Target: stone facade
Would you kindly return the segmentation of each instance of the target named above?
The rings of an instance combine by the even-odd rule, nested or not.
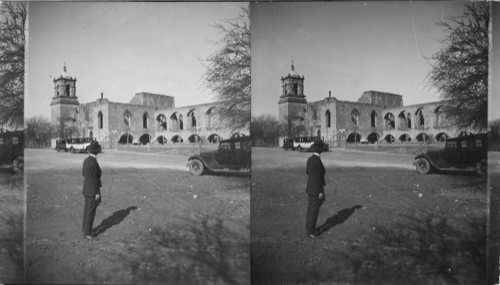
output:
[[[436,102],[404,106],[402,95],[376,91],[367,91],[362,94],[357,102],[343,101],[338,100],[329,93],[328,97],[322,100],[314,102],[307,102],[304,93],[304,76],[296,75],[293,64],[291,71],[287,76],[282,78],[283,91],[279,99],[279,119],[285,123],[304,126],[302,136],[321,136],[327,142],[334,146],[348,142],[362,141],[386,143],[430,140],[431,141],[443,141],[448,137],[456,136],[463,130],[459,130],[446,121],[443,111],[443,102]],[[290,83],[300,87],[300,92],[294,92],[289,89]]]
[[[142,92],[138,93],[127,103],[112,102],[102,96],[94,102],[80,104],[76,96],[76,79],[67,75],[65,66],[64,73],[54,81],[56,91],[51,103],[51,120],[54,124],[63,118],[78,128],[78,137],[92,137],[105,147],[115,147],[121,143],[159,144],[186,143],[214,143],[222,139],[226,139],[236,135],[249,135],[248,130],[240,130],[232,131],[220,122],[217,111],[216,103],[212,103],[175,107],[175,98],[171,96]],[[61,89],[61,86],[69,86],[70,93],[64,93],[68,88]]]

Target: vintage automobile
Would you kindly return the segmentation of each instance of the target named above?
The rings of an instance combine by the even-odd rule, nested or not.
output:
[[[434,170],[442,171],[446,170],[455,171],[473,171],[478,175],[484,175],[487,171],[487,151],[488,135],[483,133],[484,134],[468,135],[464,135],[453,138],[447,139],[445,145],[445,149],[429,150],[416,156],[414,164],[418,173],[422,174],[426,174]]]
[[[188,158],[188,166],[191,173],[198,176],[207,171],[230,169],[230,170],[249,169],[251,164],[251,142],[249,136],[242,137],[220,141],[218,149],[214,151],[201,152],[200,154],[194,155]]]
[[[283,148],[286,152],[288,149],[297,150],[300,152],[308,152],[312,151],[311,146],[312,146],[314,142],[319,140],[323,141],[323,137],[311,136],[307,136],[305,137],[285,138],[283,142]],[[323,148],[322,151],[324,152],[328,152],[329,150],[329,144],[325,143]]]
[[[56,140],[56,146],[55,148],[57,152],[60,152],[62,150],[66,152],[68,151],[67,144],[65,140]]]
[[[0,165],[8,165],[17,174],[22,174],[24,170],[24,131],[15,131],[13,132],[6,132],[0,133]]]

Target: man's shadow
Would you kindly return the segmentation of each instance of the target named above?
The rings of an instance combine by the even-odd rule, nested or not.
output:
[[[347,208],[339,211],[334,215],[326,220],[325,223],[316,228],[316,234],[319,235],[327,231],[331,228],[346,221],[355,211],[357,209],[359,209],[363,207],[361,205],[357,205],[350,208]]]
[[[108,229],[113,226],[117,225],[123,221],[130,213],[130,211],[135,210],[138,208],[135,206],[131,206],[126,209],[122,210],[119,210],[115,212],[110,216],[103,220],[100,225],[99,225],[93,229],[94,236],[96,236],[103,233]]]

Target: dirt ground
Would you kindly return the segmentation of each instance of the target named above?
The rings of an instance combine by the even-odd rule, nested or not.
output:
[[[326,282],[338,284],[482,284],[486,279],[486,249],[487,179],[463,173],[454,174],[446,173],[418,175],[412,165],[414,155],[402,154],[372,153],[351,150],[335,150],[321,155],[326,168],[326,201],[320,209],[318,224],[324,231],[319,238],[312,240],[305,236],[305,216],[307,204],[305,164],[310,154],[284,151],[280,149],[252,148],[251,240],[252,244],[251,263],[251,273],[252,283],[305,282]]]
[[[5,166],[0,169],[0,283],[8,284],[9,283],[24,283],[23,235],[24,205],[23,175],[15,175]]]
[[[34,283],[184,283],[217,284],[231,283],[248,284],[250,279],[250,174],[243,172],[222,173],[197,177],[189,174],[186,165],[187,155],[137,153],[121,151],[108,151],[97,156],[103,172],[102,203],[98,208],[94,228],[99,233],[97,242],[83,239],[81,229],[83,206],[81,167],[86,154],[57,153],[49,150],[26,150],[27,164],[27,246],[26,263],[27,281]]]

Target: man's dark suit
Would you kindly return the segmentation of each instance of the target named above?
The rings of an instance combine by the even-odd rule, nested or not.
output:
[[[101,200],[100,196],[101,178],[101,170],[97,161],[95,157],[89,155],[84,161],[82,171],[84,178],[83,191],[82,191],[85,198],[85,202],[83,218],[82,229],[84,236],[88,236],[92,235],[93,224],[97,207]],[[96,199],[96,194],[99,194],[99,199]]]
[[[325,198],[324,193],[324,186],[326,186],[325,179],[325,169],[319,155],[314,154],[308,159],[307,163],[306,172],[308,176],[306,191],[308,195],[308,203],[306,221],[306,229],[307,235],[315,234],[315,230],[319,212],[320,207],[324,201]],[[323,198],[319,198],[319,193],[323,193]]]

